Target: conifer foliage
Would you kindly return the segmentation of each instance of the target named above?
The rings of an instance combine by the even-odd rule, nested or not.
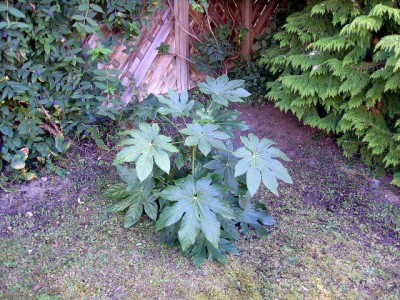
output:
[[[398,1],[376,1],[370,0],[360,1],[328,0],[326,1],[314,1],[302,11],[289,16],[283,30],[273,37],[278,41],[277,46],[269,49],[263,54],[261,61],[267,65],[271,71],[280,75],[276,81],[267,83],[268,90],[267,97],[275,102],[280,109],[292,112],[305,123],[339,135],[338,143],[342,146],[348,156],[358,153],[367,164],[378,166],[382,165],[394,171],[393,183],[400,186],[400,33],[400,10]]]

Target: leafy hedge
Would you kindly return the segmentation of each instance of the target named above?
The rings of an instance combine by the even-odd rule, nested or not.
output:
[[[130,39],[139,34],[142,24],[153,11],[159,8],[156,2],[128,0],[107,1],[103,0],[58,0],[22,1],[10,1],[0,4],[0,47],[1,57],[0,80],[0,169],[3,173],[0,179],[0,184],[8,179],[4,174],[10,174],[10,170],[18,170],[12,174],[23,179],[32,179],[36,174],[27,170],[46,164],[49,170],[60,171],[51,163],[52,159],[65,152],[69,146],[69,138],[76,136],[94,138],[100,146],[105,147],[100,138],[101,121],[108,119],[116,120],[121,112],[115,108],[120,104],[119,98],[122,88],[114,70],[97,68],[98,64],[107,62],[110,51],[106,48],[119,43],[126,39]],[[98,27],[103,24],[112,29],[118,29],[122,34],[112,36],[106,40],[102,38]],[[90,33],[100,36],[97,48],[91,50],[84,45],[84,40]]]
[[[279,44],[265,51],[261,60],[272,71],[279,75],[277,80],[268,83],[267,97],[275,101],[278,107],[285,111],[290,110],[305,123],[339,135],[338,141],[348,156],[358,153],[367,164],[386,167],[394,172],[393,184],[400,185],[400,37],[400,11],[398,1],[355,1],[329,0],[327,1],[315,1],[303,10],[288,17],[282,31],[274,35]]]

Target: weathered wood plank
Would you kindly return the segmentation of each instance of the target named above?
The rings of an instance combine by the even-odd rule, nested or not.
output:
[[[140,85],[145,76],[146,73],[157,55],[158,51],[157,49],[160,45],[163,41],[164,42],[167,37],[173,26],[173,22],[166,22],[161,28],[155,37],[154,41],[153,42],[150,46],[143,59],[140,63],[136,70],[134,74],[135,78],[135,84],[136,86]]]
[[[278,0],[270,0],[267,7],[264,11],[262,15],[260,17],[257,23],[254,28],[254,31],[257,32],[261,32],[265,27],[271,18],[277,7],[279,2]]]
[[[127,88],[123,96],[124,102],[128,102],[132,96],[139,94],[140,98],[151,92],[156,93],[164,93],[170,88],[180,90],[193,88],[196,81],[203,80],[205,75],[195,71],[193,65],[188,62],[189,55],[194,52],[194,44],[206,34],[210,34],[209,21],[213,28],[225,24],[229,21],[235,26],[241,24],[250,29],[249,33],[242,43],[241,55],[245,58],[250,54],[255,34],[262,32],[266,26],[270,26],[271,17],[279,3],[285,3],[285,0],[208,0],[209,7],[208,16],[191,10],[187,0],[176,0],[164,1],[168,9],[155,12],[151,19],[149,28],[142,26],[142,34],[130,43],[137,46],[139,50],[128,53],[122,52],[124,46],[116,46],[110,58],[110,63],[108,67],[115,67],[121,71],[120,78],[123,85]],[[95,47],[97,43],[97,37],[91,35],[82,41],[86,46]],[[157,48],[163,42],[170,45],[169,54],[158,54]],[[110,31],[105,27],[100,28],[105,37],[119,34],[118,30]],[[187,30],[196,37],[188,35]],[[167,6],[174,4],[174,8]],[[138,91],[134,87],[133,81]]]
[[[251,47],[253,43],[253,32],[252,15],[252,11],[253,1],[251,0],[242,0],[242,24],[249,30],[246,36],[242,42],[241,49],[241,54],[242,58],[246,59],[248,58],[251,51]]]
[[[189,36],[187,32],[189,32],[189,4],[187,0],[175,0],[174,3],[175,25],[175,35],[176,61],[176,79],[178,90],[188,90],[189,78],[188,63],[187,59],[189,59]]]

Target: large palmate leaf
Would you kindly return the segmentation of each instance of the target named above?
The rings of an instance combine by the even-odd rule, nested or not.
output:
[[[153,179],[149,178],[141,182],[136,173],[135,169],[122,166],[118,166],[118,172],[125,183],[121,183],[111,186],[104,194],[105,197],[120,200],[120,201],[110,206],[105,210],[108,212],[119,212],[127,209],[124,220],[124,227],[128,228],[134,225],[138,221],[144,210],[149,217],[154,220],[157,218],[158,210],[157,204],[155,203],[156,197],[150,195],[152,190],[154,187],[154,183]]]
[[[218,125],[220,130],[226,132],[230,135],[233,136],[233,130],[236,129],[243,131],[248,129],[248,128],[247,124],[243,121],[238,121],[237,119],[240,113],[236,110],[216,110],[212,112],[213,122],[213,124]]]
[[[177,233],[179,229],[180,223],[181,222],[178,222],[170,226],[166,227],[159,231],[159,233],[158,238],[159,242],[167,244],[169,246],[173,246],[177,244],[178,236],[177,238]]]
[[[202,126],[199,123],[187,124],[187,127],[179,131],[183,134],[188,135],[185,141],[185,145],[190,146],[198,146],[200,151],[206,156],[210,152],[212,147],[219,149],[226,149],[223,143],[221,140],[229,139],[229,136],[225,133],[217,130],[219,126],[212,124],[206,124]]]
[[[149,94],[146,99],[142,102],[135,106],[135,109],[133,113],[133,117],[135,118],[135,122],[137,123],[144,122],[147,120],[155,120],[157,115],[157,112],[161,105],[157,98],[154,94]]]
[[[194,100],[188,101],[188,95],[187,91],[183,91],[180,96],[173,90],[169,88],[168,93],[171,99],[169,99],[159,94],[158,98],[159,102],[167,106],[158,108],[158,113],[165,115],[171,115],[172,117],[176,117],[189,116],[190,111],[194,104]]]
[[[178,152],[177,148],[171,144],[171,138],[163,135],[159,135],[160,127],[156,124],[151,125],[146,123],[139,123],[139,130],[129,130],[122,133],[123,134],[129,134],[132,138],[125,139],[118,144],[118,146],[127,145],[131,145],[123,149],[117,154],[112,164],[120,164],[124,162],[136,162],[136,169],[137,175],[140,181],[144,180],[152,173],[154,161],[158,167],[167,173],[170,171],[170,162],[169,157],[171,152]]]
[[[207,239],[205,239],[204,235],[200,234],[196,240],[193,248],[190,253],[192,260],[196,267],[200,267],[204,260],[208,257],[211,261],[215,260],[223,264],[227,262],[227,259],[224,253],[228,253],[234,255],[240,255],[237,249],[229,240],[221,238],[218,245],[218,248],[214,247]]]
[[[233,209],[235,213],[236,220],[241,223],[241,232],[247,235],[249,226],[255,229],[258,234],[266,234],[267,232],[262,225],[270,226],[275,224],[276,222],[271,216],[265,213],[265,206],[260,203],[255,203],[251,201],[251,197],[248,192],[245,196],[241,196],[238,201],[238,206],[234,207]]]
[[[212,160],[203,166],[206,168],[212,170],[216,174],[221,175],[222,178],[225,185],[227,185],[232,192],[236,193],[238,189],[238,181],[235,175],[235,166],[239,159],[232,154],[233,150],[233,146],[231,141],[226,142],[226,148],[230,152],[222,150],[216,150]]]
[[[248,137],[240,137],[241,140],[244,146],[239,149],[234,153],[236,156],[241,158],[235,167],[235,176],[239,176],[246,173],[246,181],[248,189],[252,197],[256,193],[262,180],[265,186],[276,195],[278,195],[278,184],[277,179],[280,179],[287,183],[292,183],[291,177],[282,163],[274,158],[280,158],[289,162],[289,158],[280,150],[271,146],[276,144],[272,141],[264,138],[260,141],[254,134],[249,134]]]
[[[240,236],[239,235],[238,229],[236,226],[237,220],[229,220],[224,218],[220,216],[218,216],[218,219],[220,222],[223,230],[220,236],[231,240],[235,240],[239,239]],[[235,213],[235,209],[233,209],[234,211]]]
[[[198,86],[201,92],[208,95],[211,95],[211,98],[216,102],[222,105],[227,106],[229,102],[242,102],[244,98],[250,96],[250,93],[240,87],[244,84],[244,80],[235,80],[229,81],[229,78],[225,75],[224,75],[217,78],[213,78],[208,76],[206,78],[206,82],[199,82]]]
[[[208,177],[197,180],[192,175],[180,180],[173,186],[167,186],[160,194],[161,197],[175,203],[164,209],[159,218],[156,224],[156,228],[160,230],[173,224],[181,220],[178,236],[183,251],[185,251],[194,244],[200,231],[210,243],[217,249],[220,238],[220,223],[217,218],[217,213],[228,220],[234,218],[233,211],[221,198],[221,188],[215,184],[211,184],[212,178]]]

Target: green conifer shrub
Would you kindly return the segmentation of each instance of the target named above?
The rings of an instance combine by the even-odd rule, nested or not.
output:
[[[107,208],[108,212],[125,212],[124,227],[129,228],[138,222],[143,213],[153,220],[161,241],[170,245],[179,244],[181,251],[190,255],[195,265],[199,266],[207,258],[221,262],[227,261],[224,253],[238,254],[237,248],[230,242],[239,238],[239,232],[246,234],[252,227],[260,234],[268,233],[262,225],[271,225],[276,222],[265,212],[265,206],[252,198],[260,187],[261,183],[274,194],[278,195],[278,179],[291,184],[292,179],[280,160],[289,160],[285,154],[274,146],[274,142],[264,138],[261,140],[251,133],[246,137],[241,137],[242,146],[235,150],[232,143],[233,130],[241,131],[247,128],[243,122],[237,121],[238,112],[226,108],[230,102],[241,102],[250,94],[242,88],[243,80],[229,80],[227,76],[215,78],[207,77],[205,82],[197,84],[204,101],[192,100],[186,91],[179,94],[170,89],[168,97],[151,95],[135,109],[136,129],[121,132],[121,135],[128,136],[116,145],[124,147],[118,152],[113,162],[116,166],[122,182],[115,184],[105,191],[105,196],[118,201]]]
[[[267,84],[268,91],[267,98],[273,100],[280,109],[292,112],[306,124],[338,134],[338,142],[343,148],[346,155],[360,154],[363,161],[370,165],[384,166],[394,172],[393,184],[400,185],[400,38],[400,10],[398,1],[358,1],[329,0],[325,1],[314,1],[302,11],[289,16],[282,30],[274,36],[279,45],[264,51],[261,61],[273,72],[278,75],[278,79]]]

